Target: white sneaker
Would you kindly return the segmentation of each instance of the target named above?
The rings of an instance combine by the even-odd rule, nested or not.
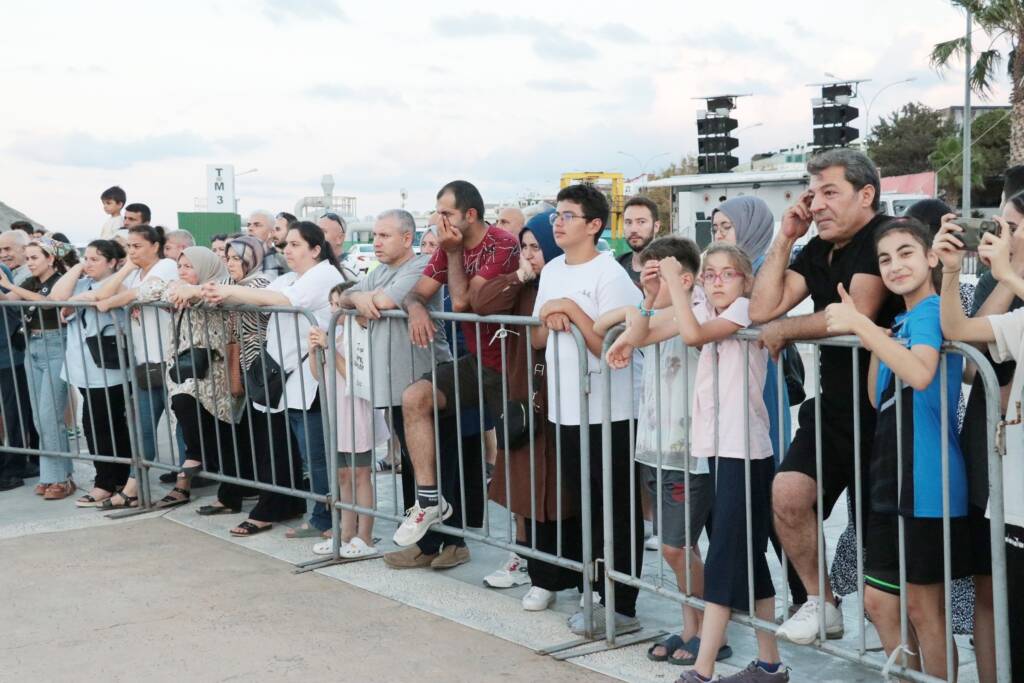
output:
[[[331,555],[333,551],[333,539],[328,539],[317,543],[312,547],[312,552],[317,555]]]
[[[592,591],[592,605],[600,606],[600,593],[596,591]],[[579,605],[580,609],[584,608],[585,596],[581,594]]]
[[[501,568],[484,577],[483,581],[487,586],[500,589],[513,587],[529,583],[530,579],[527,572],[527,562],[518,556],[516,553],[512,552]]]
[[[829,601],[823,602],[811,595],[807,601],[798,611],[778,628],[776,634],[780,638],[800,645],[810,645],[819,639],[819,605],[825,604],[825,630],[827,639],[835,639],[842,638],[844,634],[844,624],[841,609]]]
[[[536,586],[532,586],[522,599],[522,606],[524,610],[531,611],[543,611],[552,605],[556,599],[556,593]]]
[[[355,559],[373,556],[377,554],[377,549],[373,546],[369,546],[360,537],[355,537],[348,543],[343,545],[340,549],[340,557],[346,559]]]
[[[409,546],[417,542],[426,534],[430,527],[447,519],[452,515],[452,508],[440,495],[437,505],[421,508],[418,501],[409,509],[403,521],[396,531],[393,538],[394,543],[404,547]]]
[[[647,550],[654,551],[659,550],[661,545],[660,540],[658,535],[653,535],[644,540],[644,548]]]

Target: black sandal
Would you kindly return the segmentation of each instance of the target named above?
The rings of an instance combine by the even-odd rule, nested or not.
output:
[[[204,516],[210,516],[226,514],[237,514],[241,512],[241,508],[233,508],[221,505],[204,505],[197,509],[197,514]]]
[[[179,487],[174,487],[170,493],[157,502],[154,507],[159,508],[168,508],[184,504],[190,502],[190,491]],[[182,494],[182,497],[176,497],[171,494],[176,493]]]
[[[107,511],[111,510],[129,508],[138,508],[138,496],[130,496],[119,491],[113,494],[108,498],[99,503],[95,509]],[[122,503],[113,503],[115,497],[121,498]]]
[[[241,523],[229,532],[232,536],[241,537],[246,537],[258,534],[268,530],[274,527],[272,523],[261,526],[252,523],[247,520]],[[238,533],[240,529],[242,532]]]

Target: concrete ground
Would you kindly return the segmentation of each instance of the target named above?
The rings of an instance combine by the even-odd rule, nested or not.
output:
[[[314,573],[293,575],[290,565],[158,517],[82,529],[25,535],[0,541],[0,599],[5,617],[0,623],[0,678],[9,681],[137,680],[164,681],[300,680],[305,681],[537,681],[611,680],[564,662],[537,656],[526,648]]]

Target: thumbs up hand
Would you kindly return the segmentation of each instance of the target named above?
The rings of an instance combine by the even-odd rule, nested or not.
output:
[[[856,328],[865,321],[870,322],[865,316],[858,311],[852,298],[840,282],[837,289],[841,302],[830,304],[825,310],[827,329],[830,334],[835,335],[856,333]]]

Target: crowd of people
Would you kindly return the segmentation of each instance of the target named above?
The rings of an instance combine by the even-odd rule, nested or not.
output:
[[[705,608],[683,607],[681,631],[648,648],[649,659],[687,667],[678,680],[704,683],[732,652],[725,635],[732,610],[753,611],[764,624],[778,618],[767,547],[788,558],[787,588],[794,606],[776,631],[757,629],[758,658],[727,681],[787,681],[776,639],[802,644],[844,635],[839,579],[820,576],[818,514],[826,519],[844,494],[852,511],[846,558],[863,538],[865,608],[888,654],[904,647],[910,668],[947,678],[944,581],[974,577],[972,624],[979,681],[995,680],[986,411],[982,380],[953,353],[940,361],[943,340],[970,341],[989,353],[1003,387],[1001,412],[1018,402],[1024,379],[1014,363],[1024,351],[1024,230],[1024,168],[1009,169],[999,231],[983,234],[976,252],[988,268],[972,293],[960,280],[964,229],[940,200],[926,200],[898,219],[879,214],[879,171],[860,151],[822,151],[808,163],[809,186],[777,224],[765,201],[749,195],[726,200],[713,212],[713,242],[702,251],[690,238],[662,235],[657,204],[642,195],[626,201],[623,214],[629,253],[617,260],[596,246],[611,214],[606,196],[588,184],[565,186],[553,206],[531,213],[506,208],[490,226],[478,188],[461,179],[444,185],[417,254],[415,219],[401,208],[380,213],[372,230],[376,266],[363,277],[344,262],[345,220],[329,211],[313,222],[260,210],[249,215],[244,232],[214,236],[209,247],[196,245],[191,233],[152,226],[150,210],[114,186],[100,197],[108,219],[81,256],[65,241],[17,227],[0,235],[0,289],[6,302],[0,353],[6,447],[39,451],[37,494],[50,501],[75,495],[69,437],[76,427],[76,393],[89,452],[98,456],[94,485],[75,503],[108,511],[140,504],[126,423],[135,416],[140,456],[155,462],[163,414],[179,457],[162,479],[173,486],[156,506],[186,504],[203,471],[224,474],[214,502],[197,509],[201,515],[240,514],[246,496],[257,502],[229,533],[245,538],[306,514],[307,502],[296,490],[327,497],[335,475],[343,508],[338,543],[347,560],[374,556],[373,516],[378,449],[390,451],[388,465],[400,470],[405,515],[383,560],[391,569],[448,569],[471,560],[459,528],[481,526],[487,500],[511,511],[517,545],[579,561],[582,557],[581,490],[589,486],[591,548],[602,559],[606,519],[610,519],[615,570],[640,575],[647,524],[682,593],[704,600]],[[1009,416],[1002,476],[1014,667],[1024,672],[1024,513],[1021,427]],[[484,581],[496,589],[531,583],[521,605],[531,612],[549,608],[562,590],[583,590],[580,571],[514,554]],[[856,334],[861,350],[821,346],[818,395],[804,401],[803,372],[794,341]],[[613,624],[594,609],[594,632],[638,630],[637,587],[621,582],[614,591]],[[314,539],[313,553],[333,553],[331,509],[318,501],[287,537]],[[22,450],[0,455],[0,491],[15,488],[37,473]],[[369,345],[368,393],[355,391],[355,339]],[[486,319],[447,321],[443,311],[536,320],[523,329]],[[611,473],[602,471],[603,425],[610,414]],[[910,642],[901,641],[900,592],[906,589]],[[595,588],[605,605],[604,562],[598,562]],[[594,382],[585,405],[581,402],[582,366]],[[573,633],[587,632],[582,610],[568,620]],[[758,341],[738,338],[736,332],[757,325]],[[123,327],[130,327],[131,348],[117,348]],[[790,314],[808,296],[814,313]],[[973,385],[960,415],[962,381]],[[589,483],[581,480],[582,461],[589,461]]]

